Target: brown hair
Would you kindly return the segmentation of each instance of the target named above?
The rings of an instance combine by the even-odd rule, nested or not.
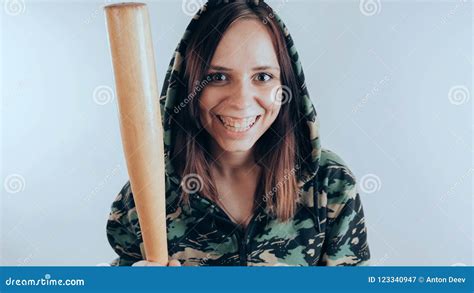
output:
[[[207,131],[201,131],[199,115],[199,101],[200,91],[196,92],[196,86],[204,84],[209,65],[223,33],[232,24],[238,20],[251,18],[260,20],[267,28],[272,38],[281,70],[281,83],[291,91],[291,98],[288,102],[283,103],[275,121],[256,143],[254,150],[257,163],[262,166],[262,175],[260,179],[259,190],[264,192],[263,199],[266,203],[268,211],[282,221],[290,220],[295,215],[299,188],[297,182],[297,178],[301,172],[306,159],[310,154],[309,136],[305,119],[301,119],[299,89],[304,85],[299,85],[293,70],[284,34],[275,19],[272,9],[262,1],[258,6],[241,0],[204,11],[194,28],[188,43],[181,44],[187,46],[184,61],[185,69],[183,79],[186,84],[185,92],[180,94],[193,95],[189,106],[178,113],[175,118],[180,127],[175,127],[177,132],[172,155],[172,162],[181,176],[194,173],[202,178],[201,194],[213,200],[217,200],[217,190],[210,174],[210,163],[212,159],[207,151],[211,138]],[[184,189],[180,198],[188,202],[188,195]]]

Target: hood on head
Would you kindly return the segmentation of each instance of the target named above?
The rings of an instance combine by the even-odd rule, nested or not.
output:
[[[181,180],[170,160],[174,145],[174,139],[176,134],[173,130],[175,126],[173,117],[177,114],[176,111],[187,97],[182,94],[185,87],[185,83],[183,78],[185,70],[183,61],[187,42],[193,33],[193,30],[204,17],[207,12],[227,4],[238,1],[238,0],[216,0],[212,1],[208,1],[195,15],[187,27],[185,32],[181,40],[177,46],[168,68],[165,78],[160,97],[160,107],[164,133],[164,143],[166,172],[170,181],[178,185],[180,184]],[[307,139],[311,146],[311,156],[305,163],[298,179],[299,185],[301,187],[315,176],[318,170],[321,153],[319,134],[319,123],[315,109],[307,90],[303,70],[295,46],[286,26],[274,11],[270,17],[274,17],[283,33],[284,33],[286,45],[292,62],[292,68],[298,83],[300,110],[309,130],[302,129],[294,131],[306,131],[308,135]],[[240,0],[251,5],[267,5],[264,1],[254,0]]]

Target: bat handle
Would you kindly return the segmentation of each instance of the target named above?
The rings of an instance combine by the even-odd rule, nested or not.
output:
[[[141,234],[143,239],[146,259],[153,262],[157,262],[164,265],[168,263],[165,194],[165,169],[163,139],[163,130],[161,119],[152,39],[147,6],[141,3],[122,3],[105,6],[105,10],[109,41],[110,45],[119,111],[119,116],[122,140],[127,167],[140,225]]]

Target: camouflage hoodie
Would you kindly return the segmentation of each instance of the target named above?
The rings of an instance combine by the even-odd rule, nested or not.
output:
[[[220,5],[224,5],[229,1],[213,1],[206,4],[193,18],[175,52],[166,75],[160,99],[160,103],[165,133],[167,222],[167,238],[170,258],[179,259],[183,265],[240,266],[262,266],[285,265],[299,266],[328,265],[367,265],[370,257],[367,239],[364,215],[354,176],[342,159],[332,152],[320,147],[317,115],[305,86],[304,75],[294,44],[285,25],[276,14],[272,15],[278,22],[286,37],[286,43],[290,53],[295,74],[298,78],[301,90],[300,99],[306,120],[310,130],[308,139],[312,147],[312,158],[299,180],[300,191],[297,212],[293,219],[287,222],[280,222],[275,217],[268,214],[264,208],[259,207],[245,230],[234,224],[222,209],[209,199],[200,196],[199,192],[190,195],[189,205],[179,200],[181,189],[181,178],[175,171],[169,159],[172,148],[173,134],[172,120],[173,110],[184,99],[176,94],[181,83],[178,79],[183,69],[182,63],[186,41],[192,33],[192,30],[205,15],[206,11]],[[128,181],[114,200],[107,224],[107,236],[110,244],[119,256],[111,265],[130,265],[145,258],[144,247],[130,183]],[[251,1],[255,5],[267,5],[257,1]]]

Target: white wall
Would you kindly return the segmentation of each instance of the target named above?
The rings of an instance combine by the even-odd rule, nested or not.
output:
[[[279,1],[270,2],[287,24],[299,50],[309,89],[320,116],[322,145],[340,154],[358,178],[368,225],[369,241],[374,265],[451,265],[456,263],[473,264],[472,119],[472,2],[453,1],[408,3],[399,1],[352,1]],[[18,5],[9,0],[2,3],[1,28],[2,105],[1,110],[1,178],[3,183],[1,201],[1,265],[93,265],[113,259],[115,255],[106,239],[105,226],[111,202],[127,179],[118,124],[116,102],[111,91],[94,97],[93,92],[103,86],[113,88],[113,76],[102,7],[104,2],[17,1]],[[149,1],[160,89],[170,57],[190,18],[183,11],[181,1]]]

